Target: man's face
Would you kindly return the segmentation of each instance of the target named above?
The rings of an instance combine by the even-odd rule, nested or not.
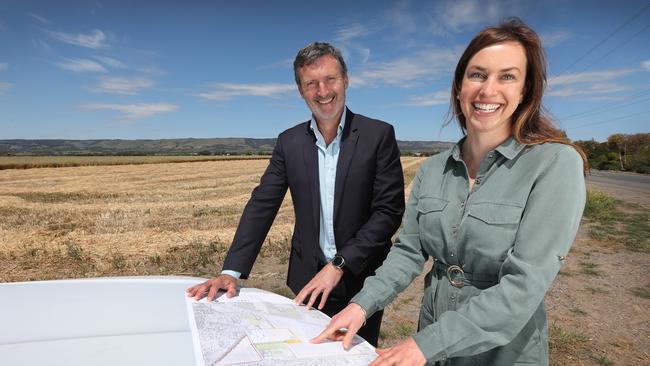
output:
[[[339,122],[341,116],[345,105],[345,91],[348,85],[348,80],[347,76],[342,75],[340,66],[337,60],[331,55],[326,55],[317,59],[312,64],[306,65],[298,70],[300,81],[299,91],[312,113],[317,122],[325,123],[332,122]]]

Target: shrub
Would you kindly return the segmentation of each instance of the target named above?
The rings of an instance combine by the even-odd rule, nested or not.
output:
[[[600,221],[607,221],[615,218],[617,214],[615,209],[616,201],[613,197],[601,192],[588,190],[587,193],[587,199],[584,211],[584,216],[588,218]]]

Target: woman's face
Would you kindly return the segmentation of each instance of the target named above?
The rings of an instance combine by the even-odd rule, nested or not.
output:
[[[511,127],[512,115],[523,99],[526,75],[526,66],[527,60],[525,50],[519,42],[503,42],[486,47],[475,54],[470,60],[466,68],[463,78],[460,92],[458,96],[462,112],[465,118],[468,135],[489,133],[501,136],[508,136],[512,134]]]

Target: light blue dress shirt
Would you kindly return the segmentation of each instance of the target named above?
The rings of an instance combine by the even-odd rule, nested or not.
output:
[[[335,242],[333,221],[334,207],[334,197],[336,173],[341,141],[343,128],[344,128],[346,111],[344,109],[338,128],[337,134],[330,144],[326,145],[324,138],[318,128],[316,123],[312,117],[310,126],[316,137],[316,145],[318,149],[319,180],[320,196],[320,222],[319,245],[327,261],[331,261],[337,251]]]
[[[318,154],[319,187],[320,191],[320,222],[319,245],[326,260],[331,261],[337,252],[334,234],[333,216],[334,212],[334,197],[337,166],[343,130],[345,125],[345,120],[347,111],[345,107],[338,128],[336,136],[329,145],[326,145],[325,140],[317,126],[316,121],[312,118],[310,122],[310,127],[316,137],[316,143]],[[238,279],[240,278],[241,272],[225,269],[220,273],[230,275]]]

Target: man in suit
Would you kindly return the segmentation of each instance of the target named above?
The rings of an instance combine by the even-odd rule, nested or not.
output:
[[[343,309],[361,288],[364,280],[380,266],[390,249],[392,236],[399,226],[404,209],[404,184],[400,156],[392,125],[354,113],[345,107],[345,92],[349,83],[346,65],[339,50],[326,43],[314,42],[300,50],[294,62],[294,73],[299,92],[313,114],[311,119],[279,134],[269,165],[246,206],[220,275],[187,290],[189,295],[199,299],[207,294],[210,301],[220,289],[226,290],[228,297],[236,296],[237,278],[247,278],[288,188],[292,197],[295,214],[295,225],[292,239],[287,284],[297,295],[294,302],[312,307],[315,303],[320,310],[331,316]],[[381,311],[367,320],[366,325],[357,333],[373,345],[377,344],[382,315]]]

